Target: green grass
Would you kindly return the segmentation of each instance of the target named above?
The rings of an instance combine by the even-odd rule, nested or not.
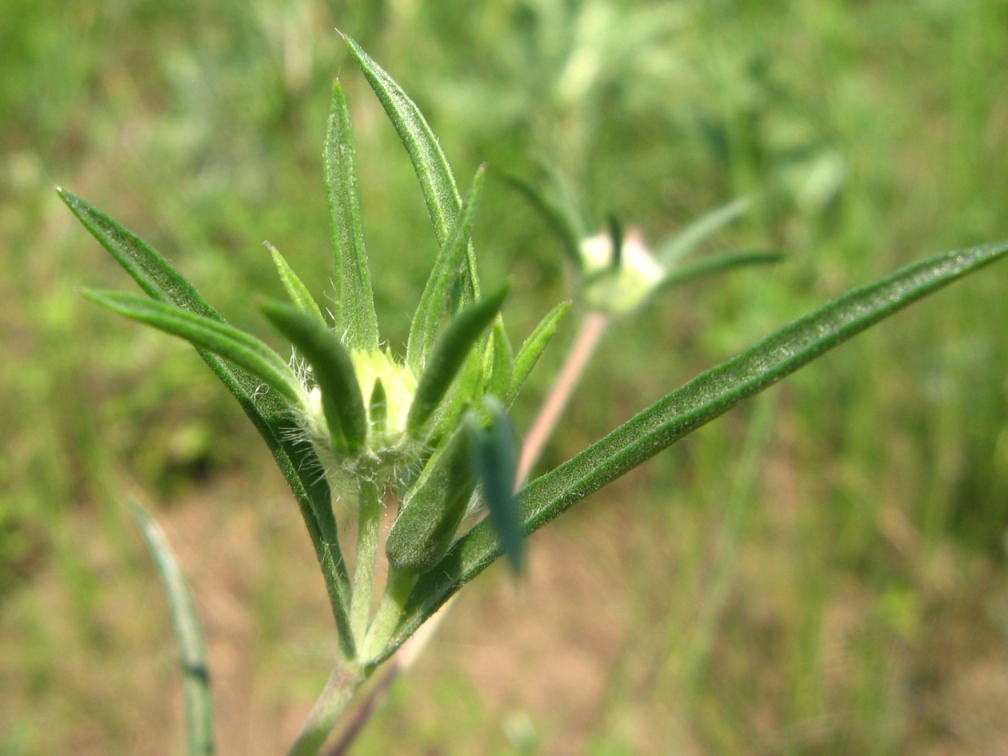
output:
[[[251,428],[188,347],[105,314],[73,294],[74,285],[119,288],[124,278],[59,203],[50,183],[69,187],[147,237],[240,325],[278,346],[246,293],[283,295],[262,240],[273,242],[305,281],[327,281],[330,259],[321,152],[332,77],[339,71],[354,118],[364,223],[383,331],[400,353],[436,246],[408,159],[332,28],[352,34],[422,105],[459,177],[491,163],[475,239],[485,280],[515,283],[505,310],[513,339],[521,339],[566,291],[561,250],[537,216],[493,171],[530,168],[530,153],[558,161],[598,217],[613,209],[654,242],[704,211],[746,191],[764,192],[758,211],[719,238],[725,246],[778,248],[793,257],[776,271],[750,271],[672,293],[611,330],[544,464],[556,465],[685,380],[845,289],[935,252],[1007,237],[1008,13],[1000,2],[613,3],[572,5],[590,32],[592,14],[608,13],[612,36],[596,86],[581,100],[557,96],[570,24],[559,2],[321,3],[56,3],[13,0],[0,18],[0,432],[0,753],[168,753],[183,743],[168,613],[124,511],[114,503],[145,490],[176,545],[206,622],[222,753],[282,753],[321,686],[334,649],[324,591],[291,501]],[[732,565],[703,660],[690,649],[714,590],[719,539],[732,527],[732,487],[755,406],[738,410],[654,461],[528,543],[529,579],[516,594],[499,568],[463,600],[413,677],[401,682],[359,743],[359,752],[521,753],[507,736],[531,722],[540,752],[641,753],[847,753],[990,752],[1003,737],[1008,598],[1005,570],[1008,499],[1008,272],[993,268],[854,342],[782,384],[744,523],[731,543]],[[562,351],[551,348],[515,408],[516,425],[526,428]],[[628,84],[627,72],[645,72],[647,87]]]

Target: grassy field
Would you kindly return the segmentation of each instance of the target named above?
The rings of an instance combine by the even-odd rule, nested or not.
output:
[[[272,340],[250,295],[282,293],[262,241],[274,242],[319,297],[327,294],[331,256],[320,152],[332,77],[341,76],[354,120],[365,231],[382,331],[399,352],[436,246],[406,153],[332,28],[354,35],[423,107],[463,185],[484,159],[492,169],[475,237],[485,280],[515,283],[505,314],[516,342],[572,288],[557,240],[499,172],[532,173],[538,157],[559,164],[597,218],[612,210],[654,243],[708,209],[747,192],[758,194],[757,208],[710,246],[783,250],[787,262],[676,290],[612,328],[541,466],[556,465],[692,376],[843,290],[935,252],[1008,237],[1008,6],[999,0],[649,2],[625,0],[257,0],[253,2],[4,0],[0,12],[0,600],[0,755],[179,753],[184,740],[175,644],[156,577],[122,504],[132,496],[150,504],[178,550],[207,630],[221,754],[283,754],[325,681],[336,644],[323,585],[293,501],[251,426],[188,346],[97,310],[73,291],[79,285],[133,289],[130,282],[62,205],[51,186],[58,183],[110,212],[161,250],[234,322]],[[530,540],[528,574],[517,586],[496,567],[467,590],[415,671],[397,683],[354,748],[356,754],[994,754],[1008,751],[1008,269],[1002,265],[948,290],[852,342],[623,479]],[[513,412],[518,429],[527,428],[583,313],[575,307]]]

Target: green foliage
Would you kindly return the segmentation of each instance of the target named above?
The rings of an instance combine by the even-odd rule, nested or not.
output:
[[[146,510],[134,502],[131,506],[131,512],[142,534],[151,557],[155,564],[168,600],[174,628],[180,647],[180,661],[186,710],[187,756],[211,756],[214,752],[213,721],[209,671],[207,665],[203,631],[186,581],[164,532]]]
[[[338,81],[333,84],[333,94],[324,149],[325,181],[329,201],[335,256],[335,331],[350,349],[375,350],[378,346],[378,328],[362,229],[354,163],[354,152],[349,115],[341,86]]]
[[[747,351],[685,384],[570,460],[527,485],[518,495],[525,534],[534,532],[583,499],[728,410],[903,307],[952,282],[1008,255],[1008,243],[947,253],[903,268],[882,280],[853,290],[771,335]],[[388,649],[393,651],[462,586],[502,554],[502,547],[487,526],[479,525],[460,539],[440,563],[417,584],[400,631]]]

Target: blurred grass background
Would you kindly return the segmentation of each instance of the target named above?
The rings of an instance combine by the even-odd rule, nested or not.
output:
[[[529,173],[537,156],[560,165],[594,213],[613,210],[655,242],[709,208],[749,191],[760,193],[759,208],[712,246],[780,248],[792,257],[778,269],[746,272],[671,293],[611,330],[543,465],[560,462],[687,379],[835,294],[926,255],[1008,236],[1008,6],[999,0],[649,2],[606,0],[211,0],[4,0],[0,6],[0,733],[0,755],[180,752],[181,701],[166,606],[121,502],[132,494],[152,503],[191,579],[208,634],[221,754],[284,753],[325,680],[335,646],[324,590],[295,506],[251,426],[187,345],[96,310],[73,292],[78,284],[132,289],[132,284],[56,198],[55,182],[107,210],[169,257],[234,322],[272,339],[252,308],[252,292],[281,293],[262,240],[274,242],[319,297],[327,294],[331,256],[320,152],[332,76],[342,75],[354,120],[365,229],[383,334],[400,351],[435,246],[412,170],[394,133],[332,29],[354,35],[423,107],[464,186],[477,165]],[[529,576],[517,587],[495,569],[468,590],[415,672],[398,682],[356,746],[356,754],[903,754],[1008,754],[1008,268],[990,269],[895,318],[670,450],[531,539]],[[534,212],[501,181],[491,181],[476,232],[483,277],[516,283],[505,316],[516,342],[570,289],[557,243]],[[527,427],[578,322],[573,312],[514,410],[519,429]]]

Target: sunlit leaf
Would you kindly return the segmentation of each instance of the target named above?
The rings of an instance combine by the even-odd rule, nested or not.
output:
[[[514,369],[514,358],[512,346],[503,325],[503,319],[499,316],[495,319],[491,335],[491,343],[485,362],[490,362],[484,369],[484,373],[490,376],[485,392],[502,400],[506,400],[512,384]]]
[[[322,468],[311,443],[296,441],[289,404],[272,392],[260,392],[262,380],[236,365],[204,349],[198,349],[200,356],[236,399],[266,443],[293,493],[311,538],[319,563],[323,564],[328,548],[335,556],[333,564],[338,583],[330,587],[330,596],[346,597],[349,593],[349,580],[338,542],[337,529],[330,502],[330,490],[325,476],[319,474]],[[65,190],[57,188],[59,195],[80,221],[149,296],[158,301],[170,303],[182,309],[224,323],[223,319],[190,282],[183,277],[159,254],[141,239],[103,212]],[[333,612],[340,609],[334,603]]]
[[[305,396],[302,387],[286,362],[260,340],[221,322],[187,312],[175,306],[137,295],[119,292],[87,290],[81,292],[87,298],[117,313],[184,339],[196,346],[214,353],[232,362],[259,378],[294,407],[304,406]]]
[[[536,327],[522,345],[514,361],[512,382],[505,401],[510,404],[518,394],[538,360],[555,333],[560,322],[569,309],[571,301],[564,301],[551,310]]]
[[[422,370],[427,357],[442,327],[442,321],[448,311],[455,285],[460,276],[465,250],[469,244],[481,193],[486,167],[481,165],[474,178],[469,193],[454,222],[450,233],[440,250],[424,289],[410,329],[407,351],[407,363],[418,375]]]
[[[303,312],[317,320],[324,327],[328,326],[318,305],[310,293],[277,249],[267,241],[266,245],[269,250],[283,285],[293,303]]]
[[[517,496],[525,535],[534,532],[594,492],[633,469],[670,445],[874,324],[924,296],[1007,255],[1008,242],[943,254],[911,265],[879,281],[855,289],[777,331],[738,356],[706,372],[665,397],[559,467],[528,484]],[[457,541],[437,566],[420,579],[411,596],[399,628],[383,655],[388,656],[455,592],[503,553],[490,523],[481,523]]]
[[[392,78],[349,37],[343,34],[347,45],[396,129],[409,155],[420,183],[438,242],[443,245],[451,232],[452,223],[461,205],[461,198],[449,165],[436,137],[419,109]],[[474,251],[470,243],[467,248],[468,277],[466,281],[467,294],[465,301],[472,301],[479,297],[479,285]]]
[[[140,529],[151,557],[156,567],[168,600],[174,630],[180,649],[180,659],[186,715],[187,750],[188,756],[209,756],[214,753],[212,701],[209,672],[206,659],[204,635],[187,583],[164,532],[147,511],[134,502],[130,508],[133,517]]]
[[[496,292],[475,302],[459,312],[443,331],[432,351],[419,381],[407,419],[407,429],[414,435],[419,433],[438,406],[473,346],[499,311],[510,288],[506,285]]]
[[[367,433],[367,418],[360,389],[350,356],[334,333],[297,309],[279,302],[265,301],[259,307],[273,325],[291,341],[312,367],[313,376],[321,391],[323,409],[336,449],[342,449],[344,441],[348,452],[354,453],[364,445]]]
[[[335,329],[348,349],[374,350],[378,347],[379,333],[364,242],[354,163],[354,149],[349,114],[339,81],[335,83],[324,148],[325,181],[330,210],[335,258],[335,282],[336,292],[334,311]]]

